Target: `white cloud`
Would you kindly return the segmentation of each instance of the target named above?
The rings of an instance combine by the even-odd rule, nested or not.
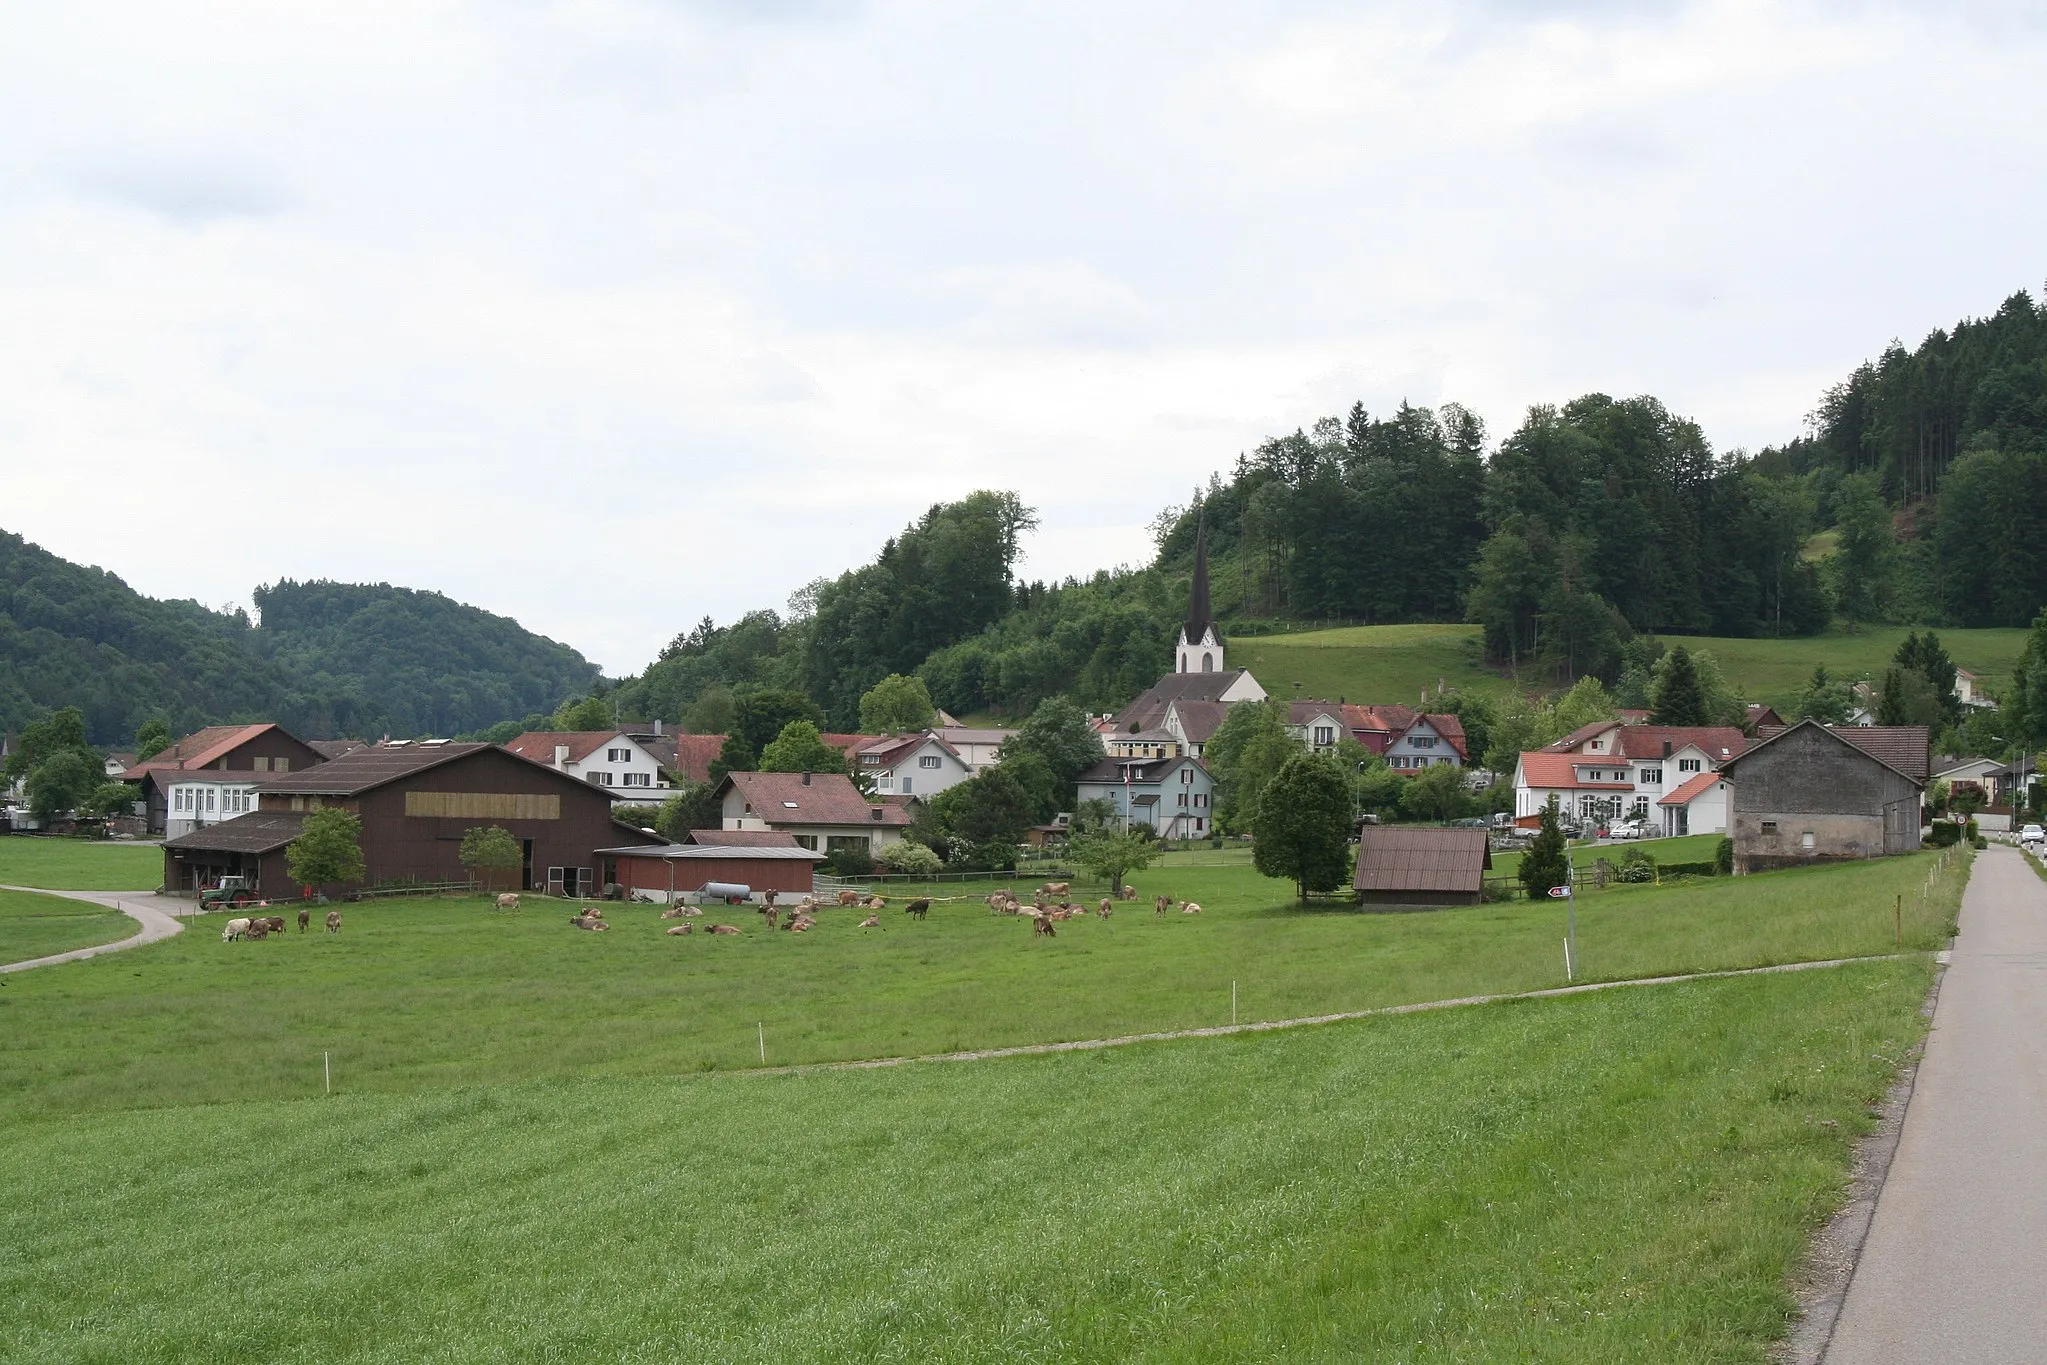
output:
[[[984,486],[1015,487],[1044,512],[1027,571],[1049,577],[1142,558],[1152,514],[1261,439],[1351,404],[1461,400],[1504,435],[1526,405],[1589,391],[1656,393],[1727,447],[1794,435],[1820,387],[1895,334],[1909,339],[2039,279],[2040,137],[2031,92],[2047,35],[2023,5],[1554,4],[1001,6],[656,0],[144,5],[84,1],[11,15],[0,79],[0,524],[159,594],[245,601],[254,582],[319,574],[428,586],[513,616],[623,672],[707,611],[725,620],[856,562],[933,500]],[[221,547],[167,551],[148,525],[217,529]]]

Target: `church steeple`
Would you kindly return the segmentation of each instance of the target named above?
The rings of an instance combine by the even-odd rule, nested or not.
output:
[[[1197,522],[1197,535],[1189,611],[1176,648],[1176,672],[1218,672],[1224,670],[1222,639],[1213,622],[1208,576],[1208,559],[1204,519]]]

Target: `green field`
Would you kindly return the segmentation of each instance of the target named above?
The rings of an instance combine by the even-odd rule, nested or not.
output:
[[[1604,845],[1588,844],[1574,845],[1568,850],[1573,867],[1583,870],[1590,868],[1603,857],[1617,867],[1629,849],[1639,849],[1660,865],[1684,863],[1709,863],[1714,860],[1722,835],[1693,835]],[[1516,877],[1522,856],[1520,852],[1494,852],[1493,869],[1489,877]]]
[[[1913,960],[1098,1052],[870,1072],[566,1082],[179,1108],[10,1125],[1,1144],[0,1356],[11,1360],[558,1361],[1760,1361],[1793,1305],[1785,1286],[1810,1230],[1839,1197],[1854,1138],[1919,1031],[1928,966]]]
[[[1342,698],[1355,702],[1418,704],[1423,687],[1433,691],[1438,681],[1451,688],[1497,690],[1510,684],[1479,661],[1479,627],[1468,625],[1393,625],[1342,628],[1282,636],[1247,637],[1230,642],[1230,664],[1247,668],[1276,697]],[[1665,641],[1712,653],[1732,688],[1743,698],[1785,708],[1793,703],[1817,665],[1824,664],[1834,677],[1851,681],[1879,677],[1909,631],[1901,627],[1873,627],[1862,630],[1807,638],[1760,639],[1668,636]],[[2013,628],[1939,631],[1950,656],[1994,691],[2008,684],[2026,634]]]
[[[0,837],[0,885],[28,886],[60,890],[146,891],[156,889],[162,882],[164,856],[157,846],[119,842],[17,835]]]
[[[0,890],[0,964],[17,962],[126,938],[139,931],[138,923],[117,911],[61,897]]]

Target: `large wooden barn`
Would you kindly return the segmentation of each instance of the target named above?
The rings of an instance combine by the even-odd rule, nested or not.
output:
[[[459,860],[460,840],[474,826],[501,826],[520,844],[523,858],[514,883],[521,889],[590,896],[600,888],[598,849],[664,842],[658,836],[613,820],[610,792],[488,744],[426,741],[362,748],[308,770],[273,776],[259,785],[257,811],[165,841],[165,887],[187,893],[231,872],[253,878],[252,888],[267,898],[298,894],[285,869],[285,847],[297,835],[306,815],[324,808],[346,809],[359,816],[366,884],[463,882],[472,874]],[[353,885],[321,888],[331,894],[358,889]]]

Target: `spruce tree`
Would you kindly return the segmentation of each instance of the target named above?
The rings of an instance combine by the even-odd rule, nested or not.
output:
[[[1700,726],[1708,723],[1705,695],[1696,668],[1688,651],[1681,644],[1671,649],[1666,659],[1654,702],[1653,723],[1664,726]]]
[[[1557,800],[1553,795],[1540,812],[1540,827],[1536,837],[1522,858],[1518,874],[1528,897],[1533,900],[1546,898],[1551,888],[1570,883],[1570,871]]]

